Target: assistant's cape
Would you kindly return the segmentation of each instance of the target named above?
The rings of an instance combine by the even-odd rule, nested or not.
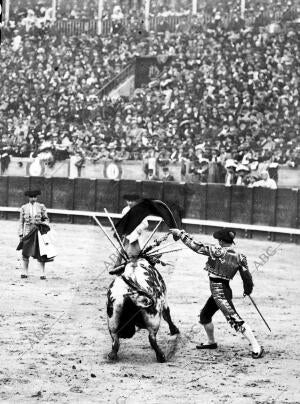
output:
[[[143,199],[143,200],[131,208],[117,223],[115,227],[118,233],[121,237],[129,234],[133,232],[138,225],[142,222],[142,220],[148,216],[157,216],[161,217],[169,228],[178,228],[178,225],[170,208],[163,202],[159,200]]]
[[[23,255],[28,257],[32,257],[40,261],[44,262],[48,262],[53,261],[53,257],[47,257],[46,255],[42,255],[40,249],[39,241],[39,237],[38,233],[43,234],[47,234],[50,229],[47,224],[42,223],[42,224],[37,225],[22,239],[17,247],[17,250],[22,250]]]

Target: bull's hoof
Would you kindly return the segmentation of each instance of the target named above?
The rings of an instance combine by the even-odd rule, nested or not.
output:
[[[161,363],[165,363],[166,362],[166,358],[164,354],[162,353],[158,353],[156,354],[157,362]]]
[[[108,354],[108,359],[111,361],[116,361],[118,360],[118,356],[116,352],[112,351]]]
[[[174,327],[173,326],[171,330],[170,328],[170,335],[175,335],[180,333],[179,329],[175,326]]]

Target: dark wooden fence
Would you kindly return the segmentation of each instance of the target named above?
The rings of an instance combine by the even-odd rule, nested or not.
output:
[[[187,218],[223,221],[227,222],[249,224],[299,228],[300,200],[298,189],[283,189],[272,190],[260,188],[248,188],[236,186],[229,187],[219,184],[201,184],[123,180],[118,181],[97,179],[97,180],[80,178],[76,179],[60,178],[28,177],[0,177],[0,206],[19,207],[27,201],[23,191],[29,188],[33,189],[40,188],[42,192],[40,199],[49,208],[73,210],[102,211],[105,207],[110,212],[119,213],[124,205],[123,195],[129,193],[137,193],[144,197],[159,199],[178,207],[183,217]]]

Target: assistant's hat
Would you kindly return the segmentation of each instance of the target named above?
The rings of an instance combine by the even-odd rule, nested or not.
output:
[[[28,190],[24,192],[25,196],[31,197],[35,197],[39,195],[41,195],[41,191],[39,190]]]
[[[223,228],[213,233],[213,237],[216,239],[221,240],[227,243],[234,243],[234,239],[236,235],[236,231],[232,230],[234,229],[227,228]]]
[[[140,196],[136,194],[125,194],[123,197],[124,200],[131,201],[136,201],[140,199]]]

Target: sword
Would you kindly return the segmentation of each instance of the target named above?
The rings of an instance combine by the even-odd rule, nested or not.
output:
[[[247,295],[255,308],[259,314],[262,319],[269,330],[271,333],[271,330],[268,324],[260,311],[257,306],[255,302],[251,296],[249,295]]]

